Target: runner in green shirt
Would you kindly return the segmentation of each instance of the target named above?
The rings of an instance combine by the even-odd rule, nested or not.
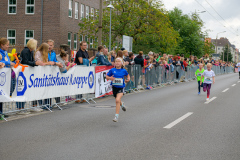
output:
[[[202,79],[202,83],[200,86],[201,77],[203,73],[205,70],[203,69],[203,65],[201,62],[199,65],[199,70],[198,68],[196,72],[195,73],[196,78],[197,76],[198,86],[198,95],[200,95],[201,87],[203,87],[203,84],[204,78]]]

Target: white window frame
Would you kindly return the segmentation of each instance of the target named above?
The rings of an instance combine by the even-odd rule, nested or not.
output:
[[[29,30],[25,30],[25,34],[24,43],[25,47],[27,43],[26,42],[27,38],[29,41],[30,39],[34,39],[34,30]],[[26,37],[26,35],[27,31],[33,31],[33,37]]]
[[[84,4],[81,4],[81,19],[85,18],[84,17],[84,12],[85,8]]]
[[[78,45],[77,40],[77,34],[78,36],[77,32],[75,35],[74,33],[74,50],[77,50],[78,46],[77,45]],[[76,48],[75,46],[76,45]]]
[[[68,17],[72,18],[73,12],[73,0],[69,0],[69,6],[68,13]],[[69,12],[71,12],[71,15],[69,15]]]
[[[97,9],[95,9],[95,13],[98,14],[99,12],[99,10]]]
[[[91,8],[91,17],[94,17],[94,8]]]
[[[91,7],[87,6],[86,7],[86,18],[89,19],[89,8]]]
[[[71,46],[72,34],[71,32],[68,32],[68,44],[71,50]],[[69,37],[69,33],[70,35],[70,40]]]
[[[83,35],[80,35],[80,44],[83,40]]]
[[[89,39],[88,36],[85,35],[84,38],[84,40],[87,44],[87,49],[88,47],[89,40],[88,42]]]
[[[79,3],[77,2],[75,2],[75,19],[78,19],[79,17]]]
[[[90,38],[90,48],[93,48],[93,40],[94,42],[93,38]]]
[[[16,0],[16,4],[9,4],[10,0],[8,0],[8,10],[8,14],[16,14],[17,12],[17,0]],[[15,7],[16,9],[16,13],[9,13],[10,10],[9,9],[11,7]]]
[[[7,32],[7,39],[9,40],[13,40],[14,39],[15,40],[15,44],[13,45],[16,45],[16,30],[14,29],[8,29]],[[15,37],[9,37],[9,31],[15,31]]]
[[[31,4],[27,4],[27,0],[24,2],[26,2],[25,7],[25,14],[27,14],[31,15],[35,13],[35,0],[34,0],[34,4],[33,5]],[[27,13],[27,7],[34,7],[34,12],[32,13]]]

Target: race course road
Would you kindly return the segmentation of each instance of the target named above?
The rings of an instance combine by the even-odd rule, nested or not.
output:
[[[206,97],[206,93],[197,94],[197,82],[195,81],[174,85],[134,94],[130,94],[122,98],[128,108],[126,112],[120,111],[119,122],[115,123],[111,120],[114,118],[115,108],[94,107],[94,104],[89,105],[75,104],[62,111],[57,110],[50,114],[45,114],[7,122],[0,123],[0,159],[3,160],[108,160],[240,160],[240,96],[239,92],[240,86],[238,74],[229,74],[216,77],[216,83],[212,86],[209,103],[205,103]],[[98,106],[115,106],[114,97],[103,99],[97,103]]]

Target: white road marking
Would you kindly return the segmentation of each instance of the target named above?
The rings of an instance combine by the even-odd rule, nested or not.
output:
[[[205,102],[205,104],[207,104],[211,102],[212,101],[218,97],[212,97],[210,100]]]
[[[233,86],[237,85],[235,84],[231,85]]]
[[[228,88],[224,90],[221,92],[225,92],[230,89]]]
[[[166,129],[170,129],[171,128],[182,121],[194,113],[192,112],[188,112],[188,113],[179,118],[171,123],[164,127]]]

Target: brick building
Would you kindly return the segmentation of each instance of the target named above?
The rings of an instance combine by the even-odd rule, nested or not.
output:
[[[45,41],[52,38],[55,42],[55,47],[59,47],[61,43],[62,44],[69,44],[72,50],[79,50],[79,41],[88,40],[91,44],[93,40],[88,39],[85,37],[78,35],[79,29],[78,25],[81,21],[81,18],[91,16],[99,9],[99,0],[0,0],[0,15],[1,19],[0,28],[0,37],[7,37],[9,40],[11,45],[18,45],[22,46],[26,45],[27,41],[32,38],[38,40],[38,46],[41,42],[47,42]],[[91,48],[92,44],[88,47]]]

